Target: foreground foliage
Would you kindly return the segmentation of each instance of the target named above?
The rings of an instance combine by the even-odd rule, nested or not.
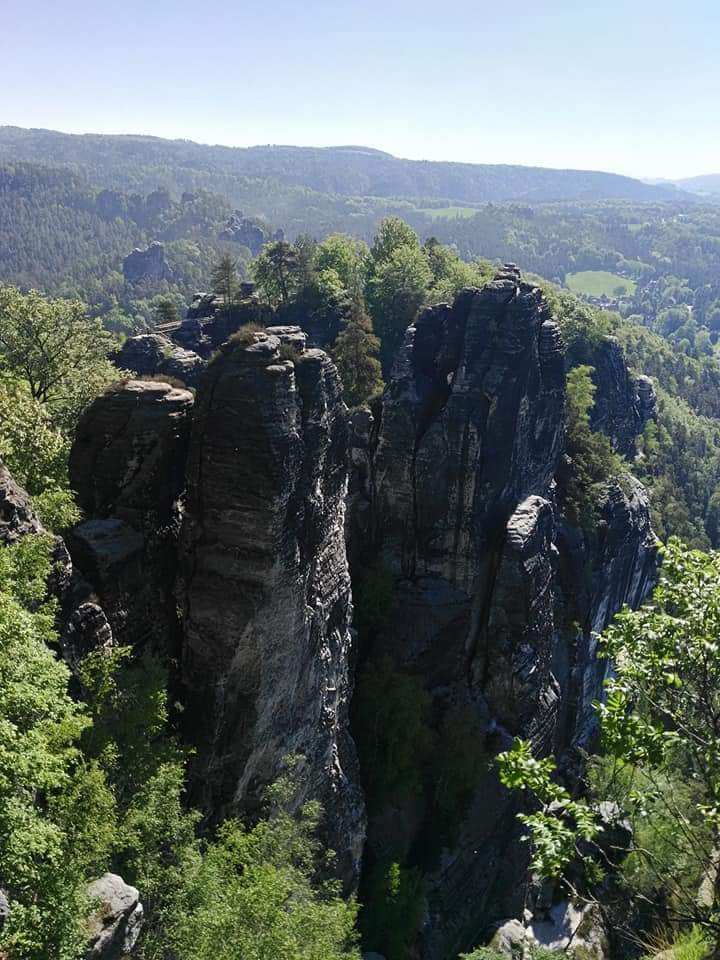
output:
[[[590,771],[595,797],[614,800],[633,825],[634,841],[621,869],[622,897],[634,902],[636,914],[646,926],[665,921],[676,925],[695,925],[717,946],[720,942],[720,887],[717,882],[717,853],[720,843],[720,557],[689,550],[674,540],[664,550],[660,580],[651,602],[635,612],[624,610],[602,638],[601,653],[615,664],[603,702],[596,705],[601,727],[604,758]],[[574,800],[554,778],[554,760],[534,758],[528,744],[520,741],[499,758],[501,778],[508,787],[524,789],[541,808],[523,816],[533,848],[533,865],[541,876],[560,876],[573,860],[589,864],[589,855],[579,842],[599,836],[601,826],[591,800]]]

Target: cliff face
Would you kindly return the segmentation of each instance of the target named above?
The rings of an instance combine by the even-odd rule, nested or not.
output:
[[[656,558],[644,489],[626,477],[593,492],[598,522],[587,532],[568,522],[554,479],[563,458],[566,363],[561,336],[540,291],[507,267],[484,289],[463,291],[452,304],[429,308],[409,328],[382,403],[347,416],[336,369],[322,350],[306,349],[304,332],[288,326],[228,335],[222,313],[194,321],[206,355],[220,347],[197,380],[197,396],[162,383],[131,381],[95,401],[80,424],[71,459],[71,479],[87,517],[68,538],[74,560],[93,588],[73,609],[69,647],[101,642],[110,629],[120,642],[154,642],[180,656],[187,736],[197,748],[192,774],[195,798],[214,819],[228,812],[257,812],[265,786],[281,772],[285,755],[304,755],[305,795],[324,802],[326,838],[339,855],[339,872],[348,883],[390,856],[423,874],[426,904],[417,948],[424,960],[441,960],[477,943],[494,921],[521,914],[527,851],[518,841],[515,802],[497,782],[492,758],[517,735],[533,739],[537,751],[555,751],[571,775],[579,747],[590,746],[595,731],[591,706],[605,675],[592,638],[624,603],[640,604],[654,578]],[[417,756],[422,789],[370,800],[368,835],[348,712],[354,666],[351,591],[346,550],[359,584],[374,570],[390,580],[391,596],[382,624],[360,631],[359,657],[370,668],[383,658],[426,693],[432,758]],[[618,346],[607,340],[592,349],[596,392],[593,426],[606,432],[617,450],[629,453],[654,404],[650,383],[630,379]],[[437,769],[444,764],[451,782],[459,764],[467,781],[450,808],[443,807]],[[249,297],[250,313],[262,307]]]
[[[76,565],[89,583],[67,618],[66,647],[71,660],[108,632],[110,641],[151,647],[181,661],[188,737],[199,748],[193,778],[195,797],[214,820],[227,812],[256,811],[265,787],[281,772],[286,755],[303,754],[304,797],[322,799],[327,810],[326,835],[339,856],[339,872],[350,883],[357,881],[364,833],[364,807],[357,781],[357,760],[348,727],[352,602],[344,539],[348,422],[337,370],[324,352],[304,350],[305,336],[298,328],[282,327],[258,334],[244,333],[224,346],[199,380],[196,406],[191,392],[161,382],[128,380],[97,399],[82,417],[71,453],[69,475],[86,518],[67,538]]]
[[[149,642],[165,652],[177,642],[177,625],[173,592],[179,527],[178,500],[183,489],[192,394],[163,383],[131,380],[99,397],[82,416],[70,455],[70,481],[86,519],[68,535],[68,544],[75,563],[92,586],[112,626],[116,641],[136,645]]]
[[[306,795],[320,798],[326,806],[329,838],[339,856],[341,872],[350,880],[358,874],[364,829],[363,803],[356,781],[356,757],[348,726],[351,596],[343,533],[347,479],[347,417],[336,369],[325,354],[314,349],[300,354],[296,362],[280,359],[278,335],[252,334],[245,345],[229,343],[210,367],[202,384],[193,425],[181,557],[183,580],[178,593],[183,609],[183,678],[189,694],[188,711],[198,749],[196,780],[203,785],[205,806],[217,813],[229,806],[255,807],[264,786],[279,774],[286,753],[305,755]]]
[[[652,383],[647,377],[633,378],[629,372],[619,343],[613,338],[606,338],[592,350],[587,362],[594,368],[593,378],[596,388],[595,400],[591,415],[591,427],[604,433],[609,437],[618,453],[632,460],[635,454],[635,440],[655,411],[655,395]]]
[[[575,747],[593,737],[590,703],[603,680],[592,637],[625,602],[637,604],[644,598],[655,572],[655,550],[644,489],[632,479],[612,485],[599,496],[597,532],[586,534],[565,523],[553,480],[563,448],[565,374],[562,341],[540,292],[506,268],[484,290],[462,292],[453,305],[430,308],[409,329],[375,425],[354,430],[353,451],[356,468],[350,537],[368,529],[370,543],[354,567],[360,580],[364,564],[379,564],[392,576],[393,600],[388,620],[364,652],[371,662],[381,653],[390,655],[398,671],[418,678],[431,699],[431,718],[440,754],[457,749],[446,733],[446,719],[460,708],[475,723],[477,755],[490,758],[518,735],[531,738],[537,749],[572,756]],[[526,851],[517,841],[513,800],[499,787],[490,761],[458,812],[453,835],[435,838],[436,855],[427,857],[439,819],[431,773],[420,814],[416,798],[393,797],[370,818],[368,837],[368,864],[387,856],[387,818],[394,816],[416,824],[401,851],[409,866],[418,865],[426,877],[427,915],[420,941],[423,958],[443,958],[475,944],[494,919],[521,914]],[[617,446],[625,445],[631,428],[617,415],[633,382],[614,365],[596,371],[603,425],[621,432]]]

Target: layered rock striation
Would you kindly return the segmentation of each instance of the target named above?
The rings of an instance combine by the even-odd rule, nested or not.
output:
[[[217,812],[229,807],[257,807],[264,787],[281,772],[286,754],[304,756],[304,794],[325,802],[327,831],[345,878],[357,877],[364,830],[363,802],[356,781],[356,758],[346,719],[350,689],[351,595],[344,540],[347,422],[338,373],[326,354],[317,350],[300,351],[294,361],[280,358],[281,337],[293,339],[295,332],[253,333],[238,342],[229,342],[209,368],[199,393],[192,431],[181,555],[182,580],[178,593],[183,609],[183,672],[197,747],[197,781],[202,784],[205,806]]]
[[[490,758],[518,735],[531,739],[539,753],[554,751],[569,759],[592,739],[594,727],[590,703],[599,693],[605,669],[597,663],[594,631],[603,629],[623,603],[640,604],[654,580],[656,553],[643,486],[628,477],[611,483],[597,494],[598,521],[593,530],[582,530],[567,522],[554,480],[564,448],[565,357],[562,339],[541,292],[507,267],[485,289],[463,291],[452,304],[429,308],[410,326],[375,423],[354,430],[354,458],[361,475],[354,481],[350,537],[367,530],[367,542],[353,568],[361,581],[364,568],[381,566],[392,579],[393,601],[387,621],[363,650],[369,661],[390,654],[397,670],[419,680],[431,700],[431,721],[439,755],[458,749],[448,736],[446,720],[460,709],[477,732],[474,750],[489,759],[457,813],[453,831],[438,830],[437,785],[431,770],[420,815],[416,798],[395,797],[374,813],[369,824],[367,865],[386,857],[388,817],[415,823],[414,834],[405,837],[399,855],[426,875],[426,920],[418,944],[427,960],[452,956],[478,942],[494,919],[522,914],[526,850],[518,841],[514,800],[499,786]],[[598,351],[608,362],[598,372],[596,427],[607,431],[618,450],[628,450],[643,424],[635,384],[611,342]],[[619,416],[631,393],[636,404]]]
[[[180,523],[179,498],[184,489],[192,394],[163,382],[129,380],[109,389],[88,408],[79,423],[70,457],[70,481],[86,519],[68,534],[68,544],[74,561],[93,588],[119,642],[139,646],[147,642],[165,654],[178,643],[176,605],[173,593]]]

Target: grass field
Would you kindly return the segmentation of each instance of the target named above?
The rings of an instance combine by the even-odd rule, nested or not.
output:
[[[566,275],[565,282],[568,288],[577,294],[595,297],[606,296],[611,299],[616,296],[615,291],[617,287],[624,287],[628,295],[634,295],[637,284],[631,279],[605,271],[584,271]]]
[[[440,208],[418,208],[417,212],[425,214],[434,219],[443,219],[468,218],[473,216],[478,212],[476,208],[460,206],[449,206]]]

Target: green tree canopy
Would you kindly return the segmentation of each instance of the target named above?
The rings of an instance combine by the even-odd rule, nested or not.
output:
[[[345,401],[351,406],[357,406],[364,403],[381,392],[384,385],[378,356],[380,348],[380,341],[373,333],[371,319],[363,312],[356,308],[345,328],[337,337],[332,353],[343,383]]]
[[[642,906],[654,922],[699,927],[706,932],[716,952],[720,946],[720,888],[717,869],[720,832],[720,555],[690,550],[674,539],[664,548],[659,583],[650,602],[636,611],[623,610],[602,638],[600,654],[613,662],[603,701],[597,704],[604,754],[590,781],[597,800],[612,799],[633,824],[634,840],[621,871],[621,897]],[[579,838],[597,836],[602,828],[591,799],[575,801],[553,778],[553,759],[534,759],[529,744],[520,742],[499,758],[502,781],[508,786],[524,788],[540,805],[539,812],[523,816],[533,845],[534,865],[543,876],[560,875],[572,859],[587,863],[588,853],[578,845]]]
[[[117,378],[117,373],[106,357],[115,344],[114,338],[103,327],[99,319],[88,317],[84,304],[76,300],[50,299],[33,290],[25,295],[14,287],[4,286],[0,288],[0,368],[4,373],[25,382],[33,400],[48,404],[56,421],[63,424],[74,423],[81,409],[111,380]]]

